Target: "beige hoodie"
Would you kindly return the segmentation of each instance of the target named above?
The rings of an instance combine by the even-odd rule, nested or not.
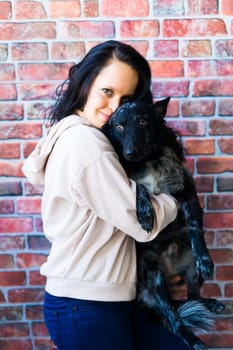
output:
[[[44,231],[46,236],[52,244],[50,253],[47,260],[41,267],[41,274],[47,277],[46,290],[53,295],[70,297],[82,299],[112,301],[131,300],[135,298],[136,288],[136,258],[135,241],[144,242],[151,240],[169,223],[175,219],[177,212],[177,207],[174,199],[165,194],[151,197],[156,215],[153,231],[149,234],[143,230],[137,221],[136,214],[136,185],[134,181],[128,179],[111,144],[102,132],[96,128],[92,127],[88,121],[75,115],[72,115],[63,119],[51,129],[48,135],[40,142],[24,164],[23,171],[33,184],[44,184],[44,191],[42,199],[42,215]]]

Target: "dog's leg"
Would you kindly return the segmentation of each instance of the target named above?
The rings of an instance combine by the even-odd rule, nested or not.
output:
[[[137,196],[136,200],[137,216],[139,222],[143,229],[148,232],[148,233],[152,231],[153,227],[154,217],[154,211],[149,194],[145,186],[141,184],[137,184],[137,191],[136,196]]]
[[[221,313],[225,308],[225,306],[220,302],[216,299],[212,298],[205,298],[200,296],[200,290],[203,283],[203,278],[199,275],[197,273],[195,268],[194,263],[190,263],[189,267],[186,271],[185,279],[188,291],[188,300],[195,300],[199,302],[205,306],[208,310],[214,313]]]
[[[192,350],[207,350],[206,345],[189,330],[183,323],[173,304],[165,279],[161,271],[157,270],[158,271],[149,271],[142,273],[145,279],[141,286],[139,285],[138,297],[149,309],[154,311],[161,319],[165,328],[166,328],[174,334],[180,337],[188,347]]]
[[[207,249],[204,237],[204,233],[202,227],[203,226],[202,219],[202,211],[199,204],[197,197],[193,195],[186,201],[181,201],[180,204],[186,219],[188,221],[190,238],[193,254],[196,260],[196,264],[198,273],[205,279],[209,278],[213,272],[214,265],[212,260]]]

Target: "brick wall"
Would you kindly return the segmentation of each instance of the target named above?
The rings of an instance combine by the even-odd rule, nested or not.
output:
[[[0,349],[48,350],[53,348],[47,335],[43,320],[41,303],[43,299],[44,279],[39,273],[39,266],[45,261],[49,246],[43,234],[40,212],[40,200],[41,188],[31,186],[22,175],[21,166],[24,158],[28,155],[44,131],[43,110],[50,105],[55,87],[65,78],[69,67],[80,59],[91,46],[98,42],[112,38],[123,40],[133,45],[149,60],[153,74],[153,91],[155,99],[170,95],[172,99],[168,113],[168,123],[181,131],[188,154],[187,165],[193,172],[205,214],[206,238],[216,266],[213,278],[205,284],[202,294],[224,300],[226,307],[224,314],[216,318],[216,329],[204,337],[211,349],[233,349],[233,266],[232,262],[233,224],[233,177],[233,137],[233,98],[233,2],[229,0],[126,0],[26,1],[0,1],[0,203]]]

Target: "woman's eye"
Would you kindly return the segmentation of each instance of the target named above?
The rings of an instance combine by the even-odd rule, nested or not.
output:
[[[123,131],[124,130],[124,126],[120,124],[115,126],[118,131]]]
[[[103,88],[102,91],[103,91],[105,95],[110,96],[112,96],[113,93],[112,90],[111,90],[107,88]]]

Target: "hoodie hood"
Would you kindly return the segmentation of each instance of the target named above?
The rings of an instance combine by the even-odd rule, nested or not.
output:
[[[58,138],[62,135],[64,131],[75,125],[80,124],[84,124],[91,125],[87,120],[76,115],[72,115],[65,118],[60,121],[55,125],[49,129],[48,134],[41,140],[39,142],[24,163],[22,167],[22,170],[24,174],[33,185],[44,185],[44,177],[45,167],[49,156]]]

